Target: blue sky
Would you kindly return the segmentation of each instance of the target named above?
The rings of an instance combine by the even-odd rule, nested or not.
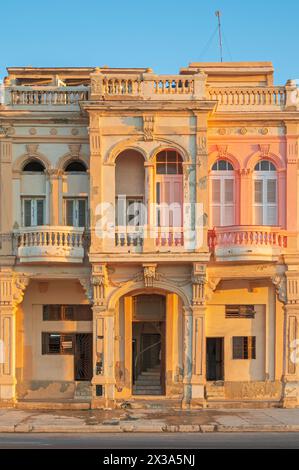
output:
[[[0,77],[4,77],[6,66],[97,66],[108,65],[112,67],[132,66],[152,67],[156,73],[177,73],[180,67],[185,66],[192,61],[219,61],[217,34],[206,48],[217,25],[215,14],[216,9],[221,10],[224,35],[224,61],[272,61],[275,67],[275,83],[284,84],[288,78],[299,78],[299,50],[298,31],[299,4],[298,0],[252,0],[248,2],[240,0],[189,0],[185,1],[171,0],[53,0],[46,2],[38,0],[10,0],[1,4],[0,45]]]

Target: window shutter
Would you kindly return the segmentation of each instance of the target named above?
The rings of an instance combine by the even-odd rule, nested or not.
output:
[[[234,180],[232,179],[225,179],[224,182],[224,202],[227,203],[233,203],[234,201]]]
[[[78,202],[78,226],[81,227],[85,227],[86,225],[86,200],[82,199],[79,199]]]
[[[212,179],[212,203],[219,203],[220,205],[220,183],[221,183],[220,179]]]
[[[36,217],[37,225],[43,225],[44,223],[44,200],[37,200],[36,203],[36,209],[37,215]]]
[[[221,225],[220,216],[220,206],[214,206],[213,209],[213,226],[216,227]]]
[[[277,225],[277,210],[276,206],[268,206],[267,209],[267,217],[266,224],[269,225]]]
[[[276,180],[273,179],[269,179],[267,182],[267,202],[270,203],[276,203]]]
[[[31,220],[31,207],[32,201],[30,200],[24,200],[24,225],[27,227],[32,225]]]
[[[224,214],[222,226],[230,226],[234,225],[234,206],[227,206],[223,208]]]
[[[74,205],[74,201],[70,199],[66,199],[65,203],[66,219],[66,225],[69,226],[73,226],[74,224],[74,218],[73,213]]]
[[[264,203],[263,202],[263,181],[261,180],[255,180],[255,203],[260,204]]]
[[[255,219],[255,225],[263,225],[263,206],[256,206],[255,209],[255,216],[254,221]]]

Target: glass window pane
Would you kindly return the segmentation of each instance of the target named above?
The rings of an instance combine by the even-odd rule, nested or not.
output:
[[[86,225],[86,200],[82,199],[81,198],[78,202],[78,217],[79,227],[85,227]]]
[[[177,164],[175,163],[168,163],[167,166],[167,174],[177,174]]]
[[[36,202],[37,220],[37,225],[43,225],[44,223],[44,200],[37,200]]]
[[[226,171],[227,169],[227,162],[224,160],[220,160],[218,163],[218,170],[221,171]]]
[[[156,165],[156,168],[157,174],[166,174],[166,163],[160,163]]]
[[[24,224],[26,227],[31,226],[31,205],[32,201],[30,200],[24,200]]]
[[[68,199],[65,201],[66,207],[66,225],[69,226],[74,226],[74,201],[70,199]]]
[[[263,160],[264,161],[260,162],[260,167],[261,171],[269,171],[269,161]]]

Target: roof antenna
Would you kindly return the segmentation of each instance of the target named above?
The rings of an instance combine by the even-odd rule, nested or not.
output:
[[[215,14],[218,18],[218,24],[219,38],[220,56],[221,64],[223,61],[223,55],[222,40],[221,23],[221,18],[220,20],[221,15],[221,11],[217,10],[215,13]]]

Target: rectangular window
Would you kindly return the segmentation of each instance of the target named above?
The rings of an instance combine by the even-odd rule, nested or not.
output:
[[[225,308],[225,317],[228,318],[244,318],[251,319],[255,318],[255,314],[254,305],[226,305]]]
[[[238,336],[240,337],[233,337],[233,359],[256,359],[256,337]]]
[[[42,335],[42,355],[55,354],[61,355],[70,354],[74,354],[74,334],[66,334],[53,332],[49,333],[43,332]]]
[[[92,310],[90,305],[43,305],[43,321],[92,321]]]
[[[45,221],[45,198],[23,198],[22,203],[22,214],[23,226],[27,227],[34,226],[39,226],[44,225]]]
[[[87,198],[65,198],[64,203],[64,224],[68,226],[79,227],[86,227],[87,223]]]
[[[211,197],[212,219],[212,224],[214,227],[221,226],[229,226],[234,225],[235,221],[235,200],[234,187],[235,185],[234,176],[220,175],[218,176],[212,176],[211,183]]]

